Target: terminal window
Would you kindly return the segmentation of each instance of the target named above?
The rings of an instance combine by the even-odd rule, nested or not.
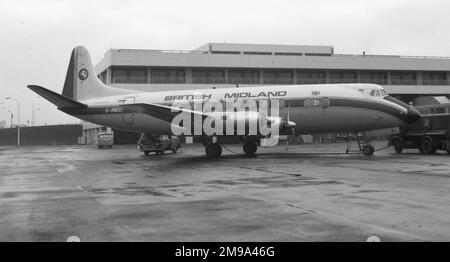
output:
[[[147,70],[145,69],[123,68],[116,68],[112,70],[112,83],[147,83]]]
[[[445,72],[422,72],[422,83],[425,85],[447,85],[447,73]]]
[[[329,83],[356,83],[357,81],[357,72],[355,71],[331,71],[329,74]]]
[[[263,83],[266,84],[293,84],[293,71],[289,70],[266,70],[264,71],[263,72]]]
[[[386,85],[387,83],[388,75],[387,77],[387,72],[379,71],[361,71],[360,74],[360,81],[358,82],[365,83],[370,83],[382,85]]]
[[[235,84],[258,84],[259,82],[259,74],[258,70],[247,70],[244,69],[240,70],[229,70],[228,75],[228,83]]]
[[[161,84],[170,83],[185,83],[185,70],[183,69],[169,68],[152,68],[151,71],[151,83],[163,83]]]
[[[192,80],[194,84],[224,84],[225,82],[225,72],[224,70],[208,69],[194,69],[196,70],[192,70]]]
[[[245,55],[272,55],[272,53],[270,52],[258,52],[250,51],[246,51],[242,53]]]
[[[321,84],[326,83],[326,73],[325,71],[315,70],[307,70],[303,71],[297,71],[297,84]]]
[[[399,72],[395,71],[390,73],[391,77],[391,84],[394,85],[416,85],[417,83],[416,72]]]

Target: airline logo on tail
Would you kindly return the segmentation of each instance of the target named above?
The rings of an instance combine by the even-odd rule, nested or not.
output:
[[[87,69],[84,68],[80,70],[78,74],[79,79],[83,81],[87,79],[89,74]]]

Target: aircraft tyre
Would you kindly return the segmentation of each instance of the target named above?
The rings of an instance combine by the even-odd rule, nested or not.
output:
[[[428,138],[424,138],[421,142],[420,145],[420,149],[423,154],[434,154],[436,152],[436,148],[433,144],[432,140]]]
[[[257,150],[257,146],[256,143],[252,142],[246,142],[243,146],[243,150],[246,155],[249,156],[255,156]]]
[[[367,145],[363,147],[362,151],[364,155],[373,155],[373,154],[375,151],[373,146],[371,145]]]
[[[403,148],[402,141],[399,139],[395,139],[393,143],[395,152],[398,154],[401,154],[403,150]]]
[[[205,152],[207,157],[210,158],[217,158],[221,156],[222,152],[222,148],[219,144],[215,144],[211,143],[212,144],[208,144],[205,148]]]

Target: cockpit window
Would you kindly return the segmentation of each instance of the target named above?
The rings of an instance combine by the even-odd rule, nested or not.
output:
[[[372,89],[370,92],[370,96],[387,96],[387,92],[385,90],[381,89]]]

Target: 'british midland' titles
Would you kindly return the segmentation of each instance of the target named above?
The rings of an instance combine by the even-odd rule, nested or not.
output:
[[[224,99],[228,99],[249,98],[266,98],[279,97],[283,97],[287,95],[287,91],[272,91],[266,92],[263,91],[259,92],[241,92],[225,93],[224,95]],[[201,93],[203,94],[186,94],[174,95],[166,96],[164,100],[166,101],[181,100],[190,100],[199,99],[203,100],[206,99],[210,99],[212,98],[212,94],[207,94]]]

